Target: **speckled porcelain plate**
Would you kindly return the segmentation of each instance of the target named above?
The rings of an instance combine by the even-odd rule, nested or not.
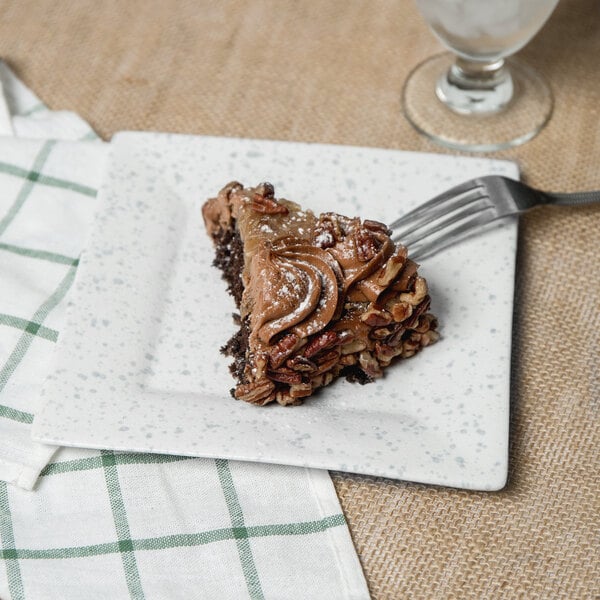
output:
[[[388,369],[385,378],[366,386],[339,381],[299,407],[258,407],[233,400],[228,393],[233,384],[226,359],[218,351],[234,331],[231,315],[235,309],[217,270],[211,266],[214,251],[203,227],[200,209],[204,200],[233,178],[250,185],[269,179],[280,194],[317,211],[333,210],[388,222],[434,194],[470,177],[491,173],[518,176],[516,165],[502,161],[350,147],[143,133],[123,133],[116,136],[95,225],[80,264],[66,327],[57,346],[55,367],[43,390],[42,407],[34,422],[34,439],[64,445],[226,458],[307,466],[473,489],[494,490],[504,486],[507,474],[510,349],[516,239],[516,223],[512,222],[421,263],[421,271],[431,287],[432,310],[440,319],[442,340],[419,355]]]

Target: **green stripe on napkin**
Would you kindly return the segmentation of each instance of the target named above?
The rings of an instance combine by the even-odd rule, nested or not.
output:
[[[7,486],[6,482],[0,480],[0,539],[3,547],[2,554],[7,572],[9,589],[11,596],[11,600],[21,600],[25,598],[20,568],[15,543],[11,512],[10,506],[8,501]]]
[[[127,584],[131,597],[137,600],[143,600],[144,596],[132,543],[126,511],[119,482],[117,467],[114,452],[102,450],[101,455],[109,497],[118,539],[118,547],[122,560]]]
[[[42,250],[28,248],[0,242],[0,251],[4,251],[27,257],[29,257],[56,263],[77,266],[80,259]]]
[[[3,366],[0,370],[0,392],[3,390],[11,376],[26,354],[35,336],[25,330]],[[38,309],[32,317],[31,322],[41,325],[44,320],[52,310],[63,298],[70,287],[75,276],[76,268],[71,266],[55,291]],[[29,413],[21,411],[17,411],[4,405],[0,405],[0,417],[6,418],[27,423],[33,423],[33,415]]]
[[[233,528],[233,533],[235,537],[242,568],[250,596],[254,600],[264,599],[264,595],[261,587],[260,581],[248,539],[248,532],[245,524],[242,510],[233,481],[227,460],[221,459],[217,459],[215,463],[229,512]]]
[[[82,558],[101,555],[122,553],[125,546],[130,551],[156,551],[174,548],[195,547],[228,540],[230,541],[239,539],[234,528],[221,528],[197,533],[179,534],[136,539],[121,539],[115,542],[83,546],[42,549],[19,549],[12,546],[0,549],[0,559],[25,560],[34,560],[41,559],[48,560]],[[248,538],[290,535],[307,535],[324,532],[328,529],[345,526],[346,522],[343,514],[337,514],[315,521],[255,526],[246,528]]]
[[[34,180],[26,177],[26,180],[9,210],[0,222],[0,235],[2,235],[16,216],[30,194],[34,186]],[[31,172],[38,174],[43,166],[56,142],[55,140],[50,140],[45,142],[35,159]],[[24,171],[26,175],[29,173]]]

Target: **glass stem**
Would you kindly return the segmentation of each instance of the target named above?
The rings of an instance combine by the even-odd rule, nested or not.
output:
[[[505,80],[507,74],[503,58],[493,62],[483,62],[466,59],[461,57],[457,57],[448,74],[448,78],[451,83],[462,89],[492,89]]]
[[[488,62],[471,60],[458,56],[454,63],[438,83],[436,91],[439,99],[453,111],[463,114],[479,114],[483,115],[496,113],[505,108],[512,98],[513,94],[513,82],[508,68],[503,59]]]

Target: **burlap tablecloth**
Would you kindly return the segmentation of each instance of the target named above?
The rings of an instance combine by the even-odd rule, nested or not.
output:
[[[0,54],[51,108],[75,110],[106,137],[123,128],[337,143],[444,152],[414,132],[400,114],[400,90],[411,67],[441,48],[409,2],[400,0],[241,0],[225,2],[160,0],[18,0],[0,3]],[[335,473],[334,481],[374,598],[593,598],[600,593],[600,560],[598,548],[600,462],[598,453],[600,328],[600,206],[571,209],[540,209],[521,218],[515,310],[510,477],[508,487],[499,493],[473,493]],[[525,179],[542,188],[558,190],[600,189],[600,10],[597,0],[562,0],[549,22],[521,55],[548,77],[555,93],[555,112],[549,125],[537,138],[522,147],[494,155],[519,161]]]

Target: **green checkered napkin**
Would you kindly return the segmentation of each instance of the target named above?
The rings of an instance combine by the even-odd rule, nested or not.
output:
[[[218,460],[53,447],[33,442],[29,436],[41,384],[48,371],[87,231],[94,214],[107,149],[87,126],[76,114],[50,111],[0,62],[0,78],[8,108],[0,107],[0,560],[0,600],[155,598],[159,599],[320,598],[369,598],[366,586],[332,482],[325,471]]]

